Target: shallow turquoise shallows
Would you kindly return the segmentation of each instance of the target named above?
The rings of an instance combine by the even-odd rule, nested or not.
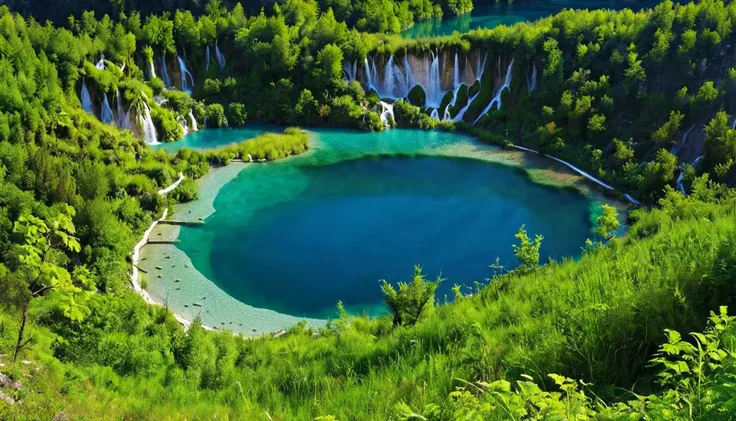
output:
[[[629,8],[633,10],[638,10],[655,7],[659,0],[598,0],[594,1],[586,0],[528,0],[511,2],[501,1],[490,1],[476,2],[472,12],[459,16],[446,19],[434,19],[422,22],[402,32],[402,36],[406,38],[414,38],[450,35],[455,31],[462,32],[480,28],[491,28],[501,25],[511,25],[519,22],[532,21],[555,14],[564,9],[617,9]]]
[[[514,235],[524,223],[530,234],[543,234],[542,260],[578,255],[586,239],[591,237],[591,213],[596,204],[578,191],[533,183],[521,168],[493,163],[500,151],[459,133],[392,129],[377,134],[337,130],[319,130],[312,133],[312,149],[303,155],[267,164],[252,164],[221,189],[214,203],[216,211],[202,227],[182,227],[179,246],[191,259],[196,268],[231,296],[247,304],[301,317],[326,318],[335,315],[336,303],[341,299],[351,312],[384,312],[379,280],[409,281],[415,264],[420,264],[430,279],[441,274],[444,279],[437,298],[442,302],[454,284],[471,286],[491,276],[490,266],[498,256],[501,264],[510,268],[517,264],[513,254]]]
[[[232,128],[210,129],[189,133],[181,139],[175,142],[161,143],[153,146],[154,149],[161,149],[170,152],[176,152],[181,149],[185,148],[196,149],[209,149],[236,143],[255,137],[267,132],[282,132],[283,128],[279,126],[262,124],[256,123],[252,123],[240,128]]]

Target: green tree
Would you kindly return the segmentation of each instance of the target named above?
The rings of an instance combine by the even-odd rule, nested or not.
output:
[[[595,233],[601,238],[605,240],[612,238],[619,227],[618,212],[616,208],[608,204],[602,204],[602,214],[596,218],[596,222]]]
[[[74,236],[75,229],[72,220],[75,212],[71,206],[66,206],[63,212],[45,221],[34,216],[21,216],[14,226],[14,232],[22,236],[26,242],[20,247],[22,252],[19,257],[22,275],[28,290],[19,303],[21,318],[16,344],[14,348],[14,360],[16,360],[21,351],[34,340],[33,336],[26,338],[25,332],[29,319],[28,312],[32,301],[48,295],[52,292],[58,294],[59,309],[71,320],[81,320],[90,312],[86,305],[87,291],[94,287],[89,272],[81,266],[74,271],[75,279],[63,266],[65,259],[64,251],[80,252],[80,244]]]
[[[515,237],[520,241],[520,245],[513,245],[514,254],[515,254],[520,264],[519,268],[517,270],[521,272],[528,272],[536,270],[539,264],[540,256],[540,250],[543,236],[539,235],[536,235],[533,241],[530,239],[523,224]]]
[[[434,293],[442,280],[440,276],[434,281],[427,281],[420,266],[415,266],[412,280],[410,283],[398,282],[398,291],[390,284],[384,280],[381,286],[385,303],[394,315],[393,322],[394,326],[411,326],[417,323],[423,314],[429,309],[433,307],[434,299]]]

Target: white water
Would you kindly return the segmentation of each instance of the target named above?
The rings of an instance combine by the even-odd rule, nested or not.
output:
[[[514,59],[512,59],[507,69],[503,84],[499,88],[489,104],[486,107],[479,115],[473,123],[473,125],[475,124],[492,109],[495,104],[500,111],[502,105],[502,101],[501,97],[504,90],[509,89],[512,79],[512,75]],[[500,65],[500,56],[499,58],[499,67]]]
[[[532,65],[532,70],[531,77],[528,83],[528,91],[530,92],[535,90],[537,86],[537,70],[536,65],[534,62]]]
[[[395,121],[393,108],[393,104],[390,104],[383,101],[379,101],[382,107],[382,111],[380,116],[381,120],[385,126],[390,127],[390,122],[388,118],[390,115],[391,121]]]
[[[95,66],[98,70],[102,70],[105,69],[105,58],[104,54],[101,54],[101,58],[100,59],[95,65]]]
[[[112,110],[109,104],[108,97],[106,93],[105,92],[104,97],[101,113],[101,121],[105,123],[112,123],[114,120],[114,118]]]
[[[143,113],[137,116],[138,123],[142,131],[145,142],[150,145],[154,145],[159,144],[157,137],[156,129],[151,117],[150,109],[147,103],[148,98],[143,92],[141,94],[145,100],[143,103],[144,108]]]
[[[695,126],[696,125],[693,125],[685,132],[681,139],[679,143],[678,143],[674,146],[673,147],[670,152],[675,155],[676,155],[681,148],[685,143],[689,134],[691,131]]]
[[[117,116],[116,124],[119,128],[124,129],[131,129],[130,122],[129,113],[125,112],[123,105],[122,98],[119,88],[116,92],[117,102],[116,110]]]
[[[82,89],[81,87],[80,98],[82,107],[88,114],[93,114],[91,97],[85,80],[83,78]]]
[[[153,59],[152,60],[148,62],[148,73],[149,79],[151,79],[156,77],[156,73],[154,64]]]
[[[683,195],[687,195],[683,182],[684,177],[685,173],[685,169],[683,165],[680,168],[680,172],[676,181],[676,185]]]
[[[177,115],[177,121],[182,129],[183,133],[183,136],[186,136],[189,132],[189,130],[187,122],[185,118],[179,115],[178,117]]]
[[[194,132],[198,131],[198,127],[197,122],[195,118],[191,109],[189,110],[188,116],[190,120],[191,127],[191,131]]]
[[[210,62],[210,49],[209,45],[207,45],[205,51],[205,60],[206,70],[209,70]]]
[[[193,77],[191,73],[188,69],[183,59],[179,56],[177,56],[180,71],[181,85],[181,90],[185,92],[191,93],[193,85],[194,85],[194,81]]]
[[[439,120],[439,113],[437,108],[433,109],[430,115],[430,117],[436,120]]]
[[[223,70],[226,64],[225,58],[223,54],[221,52],[219,48],[218,44],[216,44],[215,49],[215,57],[218,64],[220,70]]]
[[[160,62],[161,72],[161,77],[166,87],[167,88],[171,88],[171,83],[167,70],[166,63],[166,59],[165,55],[162,55],[161,58]]]
[[[357,61],[354,61],[352,64],[348,62],[344,63],[343,71],[345,76],[345,80],[349,83],[357,80]]]

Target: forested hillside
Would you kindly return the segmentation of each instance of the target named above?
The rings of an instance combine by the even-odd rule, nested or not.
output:
[[[260,419],[264,420],[709,419],[736,419],[734,317],[736,266],[736,160],[734,27],[736,3],[713,0],[677,5],[667,0],[651,12],[568,11],[541,21],[432,39],[408,40],[389,35],[425,17],[468,11],[471,3],[396,1],[345,2],[290,0],[277,4],[134,2],[6,2],[0,13],[0,419]],[[578,260],[539,262],[539,243],[519,232],[518,269],[489,268],[488,281],[466,296],[458,291],[452,304],[433,300],[433,284],[418,270],[398,292],[384,284],[387,305],[395,314],[371,318],[344,313],[317,332],[299,325],[278,337],[246,338],[204,329],[198,320],[186,331],[165,308],[148,305],[130,287],[131,251],[151,222],[178,201],[196,198],[195,179],[234,158],[277,159],[306,150],[306,135],[294,130],[211,152],[180,151],[176,156],[151,149],[148,143],[177,140],[194,127],[240,126],[251,120],[288,125],[325,125],[370,130],[391,130],[386,125],[468,131],[491,143],[524,145],[571,161],[647,204],[628,215],[628,235],[612,239],[611,221],[599,220],[599,238],[590,239]],[[436,77],[411,85],[409,67],[420,73],[436,68]],[[181,174],[188,178],[171,195],[158,194]],[[404,82],[407,95],[387,95]],[[386,117],[386,101],[394,101],[392,117]]]

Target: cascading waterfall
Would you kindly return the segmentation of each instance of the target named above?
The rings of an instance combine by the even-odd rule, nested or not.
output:
[[[383,101],[379,101],[382,107],[382,111],[380,116],[381,120],[385,126],[389,127],[392,120],[395,121],[393,108],[393,104],[390,104]],[[391,117],[391,121],[388,120],[389,115]]]
[[[99,70],[103,70],[105,67],[105,58],[104,54],[101,54],[101,58],[100,59],[95,65],[95,67]]]
[[[159,143],[157,139],[157,134],[156,129],[151,117],[149,105],[144,101],[143,105],[144,109],[142,114],[138,115],[137,119],[143,134],[145,142],[150,145],[154,145]],[[143,92],[142,95],[147,101],[147,98]]]
[[[425,107],[438,108],[445,93],[442,89],[439,67],[439,54],[432,53],[431,65],[426,66],[429,57],[425,57],[425,68],[428,68],[428,86],[422,86],[425,91]]]
[[[124,110],[121,93],[120,93],[119,89],[116,91],[117,103],[116,109],[117,115],[116,125],[120,128],[123,129],[130,129],[130,123],[129,114]]]
[[[221,52],[219,48],[218,44],[216,44],[215,49],[215,56],[220,70],[223,70],[226,64],[225,58],[223,54]]]
[[[177,120],[181,127],[183,132],[183,135],[186,136],[189,132],[189,130],[188,125],[186,120],[183,116],[179,115],[177,116]]]
[[[343,72],[344,70],[345,80],[349,83],[357,80],[357,60],[352,63],[346,62],[344,64]]]
[[[162,55],[161,58],[160,62],[161,72],[161,77],[166,87],[167,88],[171,88],[171,83],[167,70],[166,63],[166,59],[165,55]]]
[[[210,60],[210,49],[209,45],[207,45],[205,51],[205,62],[206,70],[209,70]]]
[[[114,120],[114,118],[112,110],[109,104],[108,97],[106,93],[105,92],[104,97],[101,113],[101,121],[104,123],[112,123]]]
[[[676,181],[676,185],[683,195],[687,195],[683,182],[685,173],[685,165],[681,165],[683,166],[680,166],[680,172]],[[691,165],[696,168],[703,156],[701,155],[695,159]]]
[[[535,90],[537,85],[537,70],[536,65],[534,62],[532,65],[532,71],[530,80],[528,82],[528,92],[531,92]]]
[[[463,120],[465,114],[471,105],[477,98],[482,90],[479,89],[477,93],[470,97],[465,105],[452,120],[454,122],[458,122]],[[482,78],[484,72],[487,59],[487,53],[482,62],[479,55],[478,56],[474,72],[475,82],[480,82]]]
[[[153,58],[147,63],[148,73],[149,79],[153,79],[153,78],[157,77],[154,64]]]
[[[191,109],[189,110],[188,116],[190,120],[191,127],[191,131],[194,132],[198,131],[197,121],[196,120]]]
[[[82,107],[88,114],[93,114],[92,103],[91,97],[85,80],[83,79],[82,87],[81,89],[80,96]]]
[[[475,124],[492,109],[495,104],[499,110],[502,105],[502,101],[501,96],[504,90],[509,89],[512,79],[512,75],[514,59],[512,59],[507,69],[503,84],[499,88],[489,104],[479,115],[473,123],[473,125]],[[499,66],[500,64],[500,56],[499,58]]]
[[[194,80],[192,74],[187,68],[186,64],[183,59],[179,56],[177,56],[180,71],[181,83],[181,90],[185,92],[191,93],[192,88],[194,84]],[[188,76],[189,80],[186,80]]]
[[[682,146],[684,146],[688,136],[691,131],[695,126],[696,125],[692,125],[683,135],[680,141],[675,145],[673,147],[670,152],[674,155],[676,155],[679,151]]]

